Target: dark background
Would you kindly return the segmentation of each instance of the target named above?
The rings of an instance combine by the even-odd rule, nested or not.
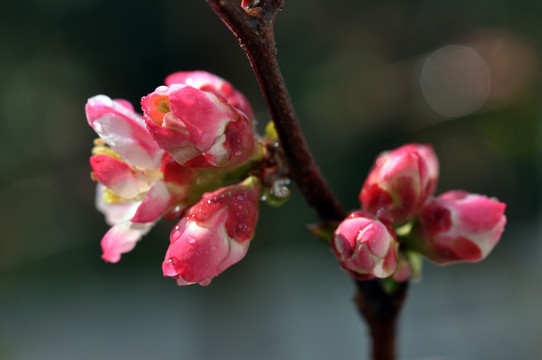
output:
[[[95,134],[84,120],[85,99],[100,93],[136,104],[172,71],[204,69],[229,80],[252,101],[261,129],[269,119],[250,66],[240,46],[203,0],[117,1],[24,0],[0,4],[0,360],[41,359],[323,359],[367,359],[367,332],[353,307],[353,284],[337,265],[331,252],[302,229],[317,219],[295,189],[291,201],[278,210],[262,205],[257,233],[247,257],[207,286],[176,287],[174,280],[162,278],[161,265],[173,223],[163,221],[117,264],[105,264],[100,258],[99,238],[108,230],[101,214],[94,209],[94,183],[90,181],[88,159]],[[438,193],[457,188],[497,197],[507,203],[508,224],[502,239],[489,258],[481,263],[440,267],[426,263],[421,281],[413,283],[401,321],[400,359],[533,359],[542,357],[542,272],[541,185],[542,179],[541,2],[532,0],[453,1],[449,0],[383,1],[333,1],[289,0],[275,21],[279,59],[302,125],[318,163],[344,205],[351,210],[359,207],[357,194],[376,154],[408,142],[433,143],[442,165]]]

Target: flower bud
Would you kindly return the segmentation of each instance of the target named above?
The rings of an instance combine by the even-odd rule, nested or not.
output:
[[[171,243],[168,249],[162,266],[164,276],[174,277],[179,285],[186,285],[196,283],[207,286],[213,278],[244,257],[254,234],[258,213],[258,204],[260,197],[261,187],[255,178],[249,178],[242,183],[222,188],[214,192],[204,194],[200,201],[195,204],[188,210],[172,232],[170,238]]]
[[[431,146],[416,144],[408,144],[391,151],[382,153],[378,157],[363,186],[359,196],[360,201],[364,210],[381,217],[389,218],[395,224],[401,224],[418,214],[421,208],[429,196],[435,193],[438,176],[438,160]]]
[[[173,84],[168,87],[164,86],[158,87],[154,92],[143,98],[141,102],[147,127],[150,133],[159,146],[168,152],[179,163],[192,168],[204,168],[208,167],[231,168],[237,167],[250,159],[254,153],[255,149],[254,131],[252,122],[244,112],[233,106],[222,96],[217,96],[215,92],[205,91],[183,84]]]
[[[419,221],[416,226],[412,243],[412,248],[424,254],[431,260],[440,264],[445,264],[457,262],[476,262],[485,258],[498,242],[504,229],[506,218],[504,214],[506,205],[496,200],[482,195],[472,194],[462,191],[449,191],[429,201],[424,207],[419,217]]]
[[[388,227],[371,215],[363,212],[354,212],[347,217],[339,226],[333,234],[332,243],[332,248],[339,261],[340,266],[354,277],[360,280],[366,280],[376,278],[384,278],[389,276],[394,272],[396,268],[398,244],[393,234]]]

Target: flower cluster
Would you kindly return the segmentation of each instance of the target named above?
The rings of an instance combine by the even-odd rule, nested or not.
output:
[[[167,77],[165,84],[141,99],[143,115],[139,115],[127,100],[113,100],[103,95],[94,96],[86,103],[86,115],[89,124],[98,135],[91,156],[92,177],[97,183],[96,206],[105,216],[111,227],[102,240],[103,260],[117,263],[123,254],[132,250],[140,239],[162,218],[179,219],[170,236],[170,243],[162,267],[164,276],[174,277],[179,285],[194,284],[208,285],[213,278],[245,256],[255,231],[260,198],[273,206],[282,204],[289,194],[286,166],[272,126],[268,126],[265,137],[260,138],[254,130],[254,114],[246,98],[228,82],[207,72],[177,72]],[[394,281],[404,281],[417,273],[420,253],[436,263],[475,262],[486,257],[500,239],[506,222],[504,214],[505,204],[486,196],[457,191],[451,191],[435,197],[439,171],[439,160],[430,145],[408,144],[378,156],[359,194],[361,209],[350,214],[333,232],[331,243],[341,267],[360,280],[391,277]]]
[[[484,259],[498,242],[504,229],[506,218],[504,214],[505,204],[482,195],[470,194],[463,191],[450,191],[434,198],[439,172],[438,158],[430,145],[408,144],[378,156],[361,190],[359,197],[363,211],[352,212],[336,229],[332,238],[332,248],[339,260],[340,266],[359,280],[391,277],[396,281],[406,281],[413,273],[412,254],[421,253],[430,260],[440,264],[459,262],[475,262]]]
[[[253,237],[258,215],[258,204],[264,188],[258,179],[248,173],[249,164],[256,161],[262,152],[258,150],[261,142],[254,129],[254,114],[246,98],[228,82],[207,72],[177,72],[167,78],[165,84],[141,99],[143,117],[125,100],[113,100],[103,95],[94,96],[86,103],[86,115],[89,124],[100,137],[95,143],[90,161],[93,179],[98,181],[96,206],[106,216],[106,222],[112,226],[102,239],[103,259],[109,262],[118,262],[122,254],[132,250],[141,237],[161,218],[181,218],[170,235],[171,242],[163,264],[164,276],[174,277],[180,285],[196,283],[207,285],[212,278],[243,258]]]

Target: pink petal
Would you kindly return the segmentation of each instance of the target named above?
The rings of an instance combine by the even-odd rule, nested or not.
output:
[[[176,198],[172,196],[164,182],[160,181],[153,185],[153,186],[146,195],[131,221],[135,223],[146,223],[155,221],[166,213]]]
[[[141,116],[130,110],[125,101],[117,102],[104,95],[98,95],[88,100],[85,108],[88,122],[89,124],[96,132],[114,151],[131,164],[135,165],[148,169],[153,169],[159,167],[163,152],[154,141],[146,129],[144,121]]]
[[[182,165],[177,162],[167,153],[162,160],[162,164],[160,170],[163,174],[164,177],[163,182],[174,184],[181,188],[186,188],[191,185],[194,181],[194,170],[188,167]]]
[[[234,114],[228,105],[218,99],[215,95],[201,91],[189,86],[185,86],[171,93],[169,98],[171,111],[176,117],[182,120],[189,134],[190,140],[193,143],[201,150],[211,148],[218,137],[224,133],[226,124],[235,119]]]
[[[102,257],[105,261],[114,263],[119,261],[121,257],[121,254],[126,253],[132,250],[140,239],[143,236],[151,229],[155,222],[147,223],[134,223],[127,221],[113,226],[105,235],[102,239],[101,244],[103,253]]]
[[[140,193],[142,185],[140,180],[135,175],[130,166],[120,160],[108,155],[102,154],[91,156],[90,160],[91,166],[98,180],[107,187],[123,198],[130,199],[135,197]]]
[[[168,87],[173,84],[185,84],[204,91],[213,93],[214,94],[225,99],[228,103],[242,112],[252,121],[253,121],[255,117],[249,102],[241,92],[237,90],[227,81],[213,74],[203,71],[193,71],[191,72],[177,72],[170,75],[165,79],[165,83]]]

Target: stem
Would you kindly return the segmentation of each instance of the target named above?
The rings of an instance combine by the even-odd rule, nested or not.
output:
[[[275,16],[284,4],[285,0],[243,0],[240,6],[237,0],[207,0],[213,10],[238,39],[246,53],[255,74],[272,119],[285,155],[288,161],[291,178],[323,223],[343,220],[346,214],[330,187],[322,175],[310,151],[300,126],[276,57],[276,46],[273,29]],[[395,360],[396,331],[398,316],[406,295],[408,283],[400,284],[399,289],[390,295],[384,291],[379,280],[356,281],[358,291],[356,301],[359,310],[369,325],[372,337],[372,359],[377,360]]]
[[[356,281],[357,291],[356,302],[359,310],[369,325],[372,339],[372,359],[385,360],[392,360],[396,359],[396,338],[398,318],[408,290],[408,282],[399,283],[398,288],[391,294],[385,292],[379,280],[367,281]]]
[[[276,48],[273,29],[273,24],[276,13],[283,6],[284,0],[262,0],[253,6],[249,5],[245,11],[236,1],[228,0],[208,0],[209,4],[231,31],[235,34],[246,53],[256,76],[278,135],[281,146],[288,160],[291,177],[293,181],[315,211],[322,222],[337,221],[344,219],[345,213],[320,171],[310,151],[298,121],[286,86],[276,58]]]

